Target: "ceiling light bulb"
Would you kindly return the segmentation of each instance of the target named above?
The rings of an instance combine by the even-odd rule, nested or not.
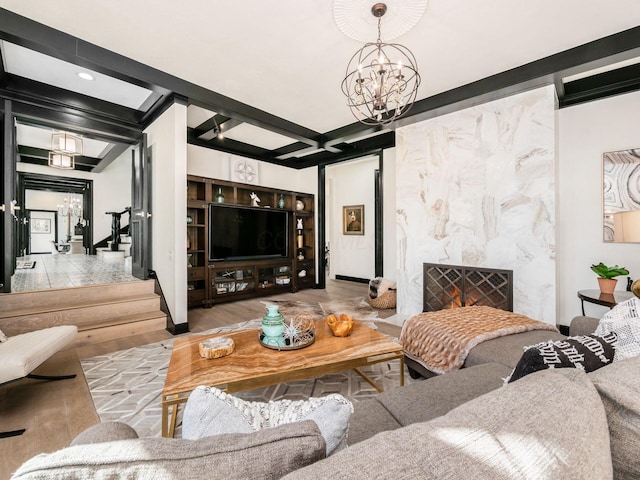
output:
[[[79,72],[77,75],[81,78],[85,80],[90,80],[88,81],[94,80],[94,77],[90,74],[86,72]]]

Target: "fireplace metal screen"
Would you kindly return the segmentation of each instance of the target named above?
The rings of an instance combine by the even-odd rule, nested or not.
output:
[[[489,306],[508,311],[513,311],[513,271],[473,267],[424,263],[423,268],[423,312],[467,306]]]

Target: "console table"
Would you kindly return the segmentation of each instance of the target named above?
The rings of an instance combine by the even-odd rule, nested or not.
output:
[[[612,308],[616,305],[629,299],[633,296],[633,292],[623,291],[616,291],[612,294],[603,294],[599,289],[594,289],[590,290],[581,290],[576,293],[581,302],[582,314],[585,317],[584,302],[587,302]]]

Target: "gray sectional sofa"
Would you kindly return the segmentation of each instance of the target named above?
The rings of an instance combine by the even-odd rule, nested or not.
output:
[[[640,357],[616,362],[589,374],[575,369],[559,369],[537,372],[504,386],[503,381],[517,361],[504,345],[483,345],[483,356],[493,352],[492,361],[482,362],[477,351],[473,365],[458,371],[392,390],[356,404],[349,431],[349,446],[325,459],[324,441],[316,424],[311,421],[289,424],[248,434],[230,434],[193,441],[181,439],[137,439],[134,431],[123,424],[101,424],[84,433],[68,448],[30,460],[14,475],[16,479],[49,478],[164,478],[268,478],[311,479],[329,478],[530,479],[623,479],[640,478],[640,361]],[[593,333],[598,320],[579,317],[572,322],[571,333]],[[519,351],[532,340],[528,338],[519,345]]]

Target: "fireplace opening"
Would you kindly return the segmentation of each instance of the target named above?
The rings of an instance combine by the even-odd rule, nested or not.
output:
[[[423,312],[471,306],[489,306],[508,311],[513,311],[513,271],[487,268],[425,263],[423,267]]]

